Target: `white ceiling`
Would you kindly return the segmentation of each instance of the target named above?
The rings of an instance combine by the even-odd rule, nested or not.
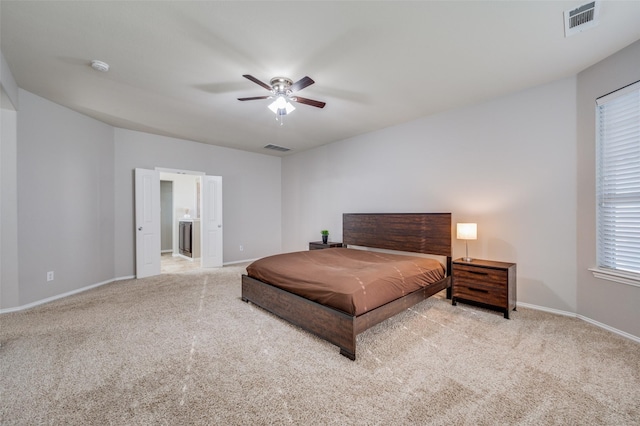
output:
[[[586,1],[384,1],[314,2],[310,1],[206,2],[176,1],[0,1],[0,47],[20,88],[112,125],[120,127],[267,154],[284,155],[262,148],[268,143],[291,148],[293,153],[461,106],[472,104],[575,74],[640,38],[640,1],[602,1],[599,26],[569,38],[564,37],[563,11],[583,5]],[[296,81],[308,74],[316,83],[299,92],[301,96],[326,102],[324,110],[302,104],[279,125],[265,100],[241,102],[236,98],[268,95],[267,91],[241,76],[248,73],[267,83],[273,76],[284,76]],[[88,65],[93,58],[105,61],[112,67],[108,74],[95,71]]]

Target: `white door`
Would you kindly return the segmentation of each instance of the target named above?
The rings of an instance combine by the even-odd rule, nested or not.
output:
[[[136,278],[141,278],[160,274],[161,270],[160,261],[161,246],[160,205],[160,183],[159,172],[154,170],[135,169],[136,245]]]
[[[201,257],[202,267],[221,267],[223,263],[223,244],[222,213],[222,177],[218,176],[202,176],[202,196],[201,228],[202,236],[201,240],[202,246]]]

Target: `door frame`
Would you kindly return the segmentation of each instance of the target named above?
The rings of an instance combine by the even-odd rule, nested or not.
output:
[[[201,177],[201,183],[200,202],[202,207],[207,200],[204,200],[204,191],[202,191],[202,185],[207,174],[203,172],[159,167],[156,167],[152,170],[156,173],[157,179],[157,188],[158,192],[157,196],[159,201],[160,193],[160,173],[166,173],[181,174],[199,176]],[[208,237],[202,233],[202,226],[201,229],[201,236],[200,241],[203,248],[205,244],[209,244]],[[158,250],[157,255],[157,262],[159,263],[161,259],[161,250]],[[138,238],[136,238],[136,250],[138,250],[138,245],[139,243]],[[200,262],[201,267],[203,267],[203,258],[201,255]],[[222,253],[220,253],[220,266],[222,266]],[[138,208],[138,204],[135,203],[136,215]],[[138,271],[136,267],[136,276],[138,276]],[[219,228],[222,229],[222,225],[221,222]],[[220,180],[220,191],[222,184]],[[220,205],[220,212],[223,207]],[[157,274],[161,274],[159,270]],[[220,204],[222,203],[220,198]]]

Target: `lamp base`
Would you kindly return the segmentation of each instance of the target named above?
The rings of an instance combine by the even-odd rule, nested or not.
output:
[[[465,257],[464,257],[461,259],[465,262],[471,262],[472,260],[473,259],[468,256],[468,241],[465,240]]]

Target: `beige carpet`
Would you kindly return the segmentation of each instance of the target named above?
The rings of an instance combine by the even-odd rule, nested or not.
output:
[[[207,273],[196,271],[115,283],[23,312],[0,316],[0,423],[4,425],[135,424],[336,424],[390,425],[395,424],[474,425],[513,424],[627,425],[640,424],[640,345],[576,319],[521,308],[507,321],[500,314],[461,304],[454,307],[440,294],[358,336],[358,359],[354,362],[339,355],[338,349],[240,299],[240,277],[244,264]]]

